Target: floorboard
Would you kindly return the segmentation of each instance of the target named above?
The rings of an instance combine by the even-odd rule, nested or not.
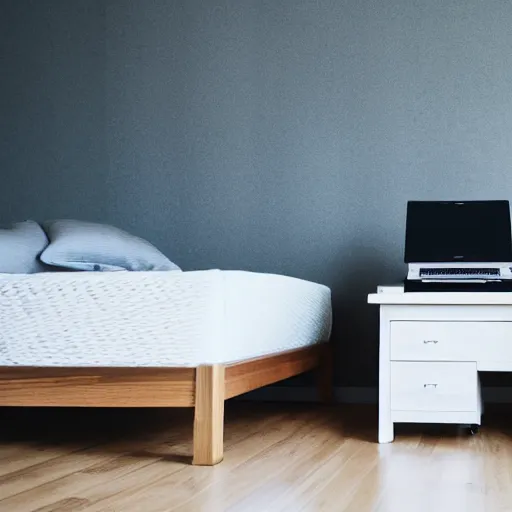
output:
[[[474,437],[458,426],[404,425],[396,427],[396,441],[388,445],[376,444],[376,409],[366,406],[323,406],[308,404],[270,404],[229,401],[226,408],[225,459],[215,468],[191,466],[193,414],[191,410],[161,409],[0,409],[0,510],[12,512],[58,512],[77,511],[100,512],[217,512],[331,511],[336,512],[451,512],[512,511],[512,417],[507,408],[487,411],[481,432]]]

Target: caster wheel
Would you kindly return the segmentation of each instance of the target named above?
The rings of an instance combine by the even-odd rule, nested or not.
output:
[[[470,435],[474,435],[478,434],[479,430],[479,425],[472,425],[469,427],[469,431]]]

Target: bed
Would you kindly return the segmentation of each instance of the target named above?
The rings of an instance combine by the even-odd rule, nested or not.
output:
[[[136,272],[88,273],[64,272],[27,275],[0,275],[0,406],[153,407],[194,407],[193,464],[214,465],[223,459],[223,413],[225,400],[315,368],[319,368],[319,391],[323,400],[329,400],[331,370],[329,340],[332,319],[330,290],[322,285],[286,276],[237,271],[208,270],[191,272]]]

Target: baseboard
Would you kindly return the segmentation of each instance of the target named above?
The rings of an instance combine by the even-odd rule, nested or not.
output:
[[[285,402],[317,402],[317,397],[316,390],[314,387],[294,386],[269,386],[251,392],[239,398],[245,400]],[[335,387],[334,393],[335,401],[341,403],[364,404],[376,404],[378,400],[378,390],[374,387]],[[482,391],[483,402],[495,404],[505,404],[512,403],[512,387],[484,387]]]
[[[482,387],[482,398],[484,402],[498,404],[505,404],[512,403],[512,387]]]
[[[317,393],[316,388],[312,387],[296,386],[269,386],[267,387],[258,389],[246,394],[239,398],[245,400],[264,401],[287,402],[317,402]],[[368,404],[373,404],[377,403],[377,389],[369,387],[336,387],[334,390],[334,397],[336,402],[345,403]]]

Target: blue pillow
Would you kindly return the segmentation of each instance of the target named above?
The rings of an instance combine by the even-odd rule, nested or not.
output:
[[[50,241],[49,245],[40,256],[41,261],[49,265],[83,271],[117,271],[121,270],[138,271],[172,271],[181,269],[147,241],[112,226],[76,220],[55,220],[42,223]]]
[[[18,274],[17,273],[27,274],[44,271],[45,269],[38,258],[41,253],[48,245],[48,240],[46,234],[38,223],[29,220],[24,222],[15,223],[8,229],[0,229],[0,273]]]

